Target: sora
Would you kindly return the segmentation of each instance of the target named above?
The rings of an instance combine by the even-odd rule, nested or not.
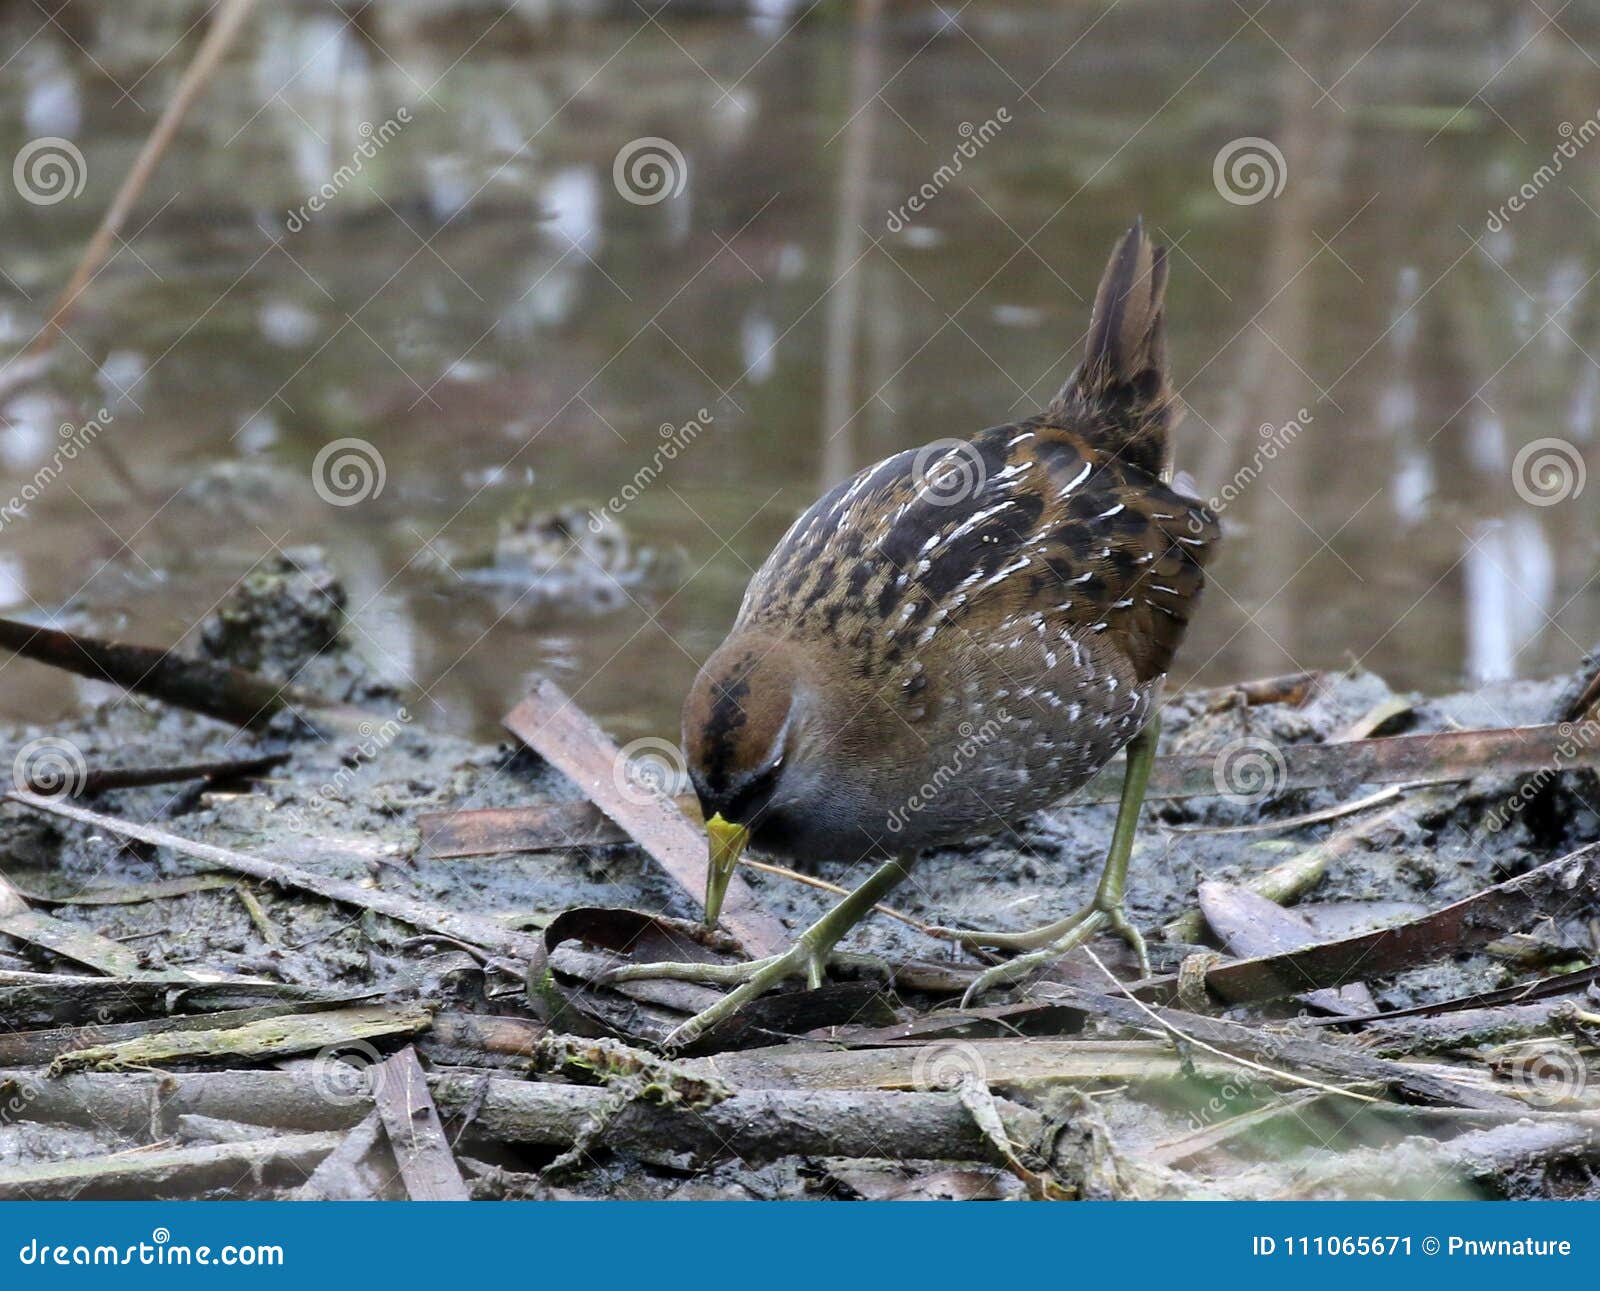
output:
[[[678,1029],[668,1043],[683,1044],[763,990],[794,976],[819,986],[833,947],[906,873],[920,849],[992,832],[1056,802],[1128,746],[1124,789],[1105,867],[1093,904],[1059,923],[1020,934],[953,932],[963,942],[1031,952],[985,971],[972,991],[1021,978],[1107,926],[1127,938],[1145,963],[1143,942],[1122,911],[1126,869],[1159,725],[1156,713],[1162,682],[1195,607],[1219,526],[1203,505],[1165,484],[1168,433],[1179,412],[1164,359],[1165,256],[1137,223],[1116,246],[1097,291],[1082,364],[1042,415],[894,456],[864,470],[820,499],[794,524],[754,577],[729,636],[699,672],[683,710],[684,746],[711,840],[706,909],[712,923],[745,843],[781,856],[878,862],[870,877],[779,956],[742,965],[656,964],[619,968],[612,980],[670,976],[738,987]]]

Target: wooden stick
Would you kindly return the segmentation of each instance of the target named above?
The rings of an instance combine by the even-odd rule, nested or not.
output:
[[[609,1122],[600,1142],[619,1151],[689,1154],[707,1162],[739,1158],[756,1164],[795,1155],[923,1159],[993,1160],[993,1149],[952,1093],[772,1089],[742,1091],[707,1108],[659,1107],[638,1100],[622,1108]],[[300,1130],[349,1130],[373,1109],[369,1098],[329,1101],[305,1073],[277,1071],[134,1073],[79,1073],[57,1080],[39,1080],[37,1073],[0,1070],[0,1106],[15,1098],[18,1118],[145,1132],[154,1117],[194,1113]],[[471,1134],[481,1140],[565,1149],[614,1100],[613,1090],[448,1072],[427,1077],[437,1107],[446,1118],[471,1114]],[[1001,1099],[998,1107],[1012,1142],[1031,1143],[1042,1137],[1043,1119],[1031,1110]],[[318,1160],[340,1142],[340,1133],[318,1146]]]
[[[37,1030],[0,1031],[0,1066],[47,1066],[61,1054],[165,1032],[226,1030],[269,1019],[346,1007],[358,997],[348,997],[343,1000],[322,1003],[298,1001],[214,1012],[156,1017],[127,1022],[98,1021],[82,1026],[60,1026]],[[4,998],[0,994],[0,1016],[7,1016]],[[101,979],[94,979],[103,987],[111,984]]]
[[[88,770],[84,775],[61,786],[61,791],[72,797],[89,797],[109,790],[162,785],[197,780],[232,779],[258,775],[288,762],[288,754],[280,753],[255,758],[157,767],[137,767]],[[29,779],[28,790],[47,796],[56,790],[56,786]],[[30,768],[18,765],[17,772],[28,777]]]
[[[253,6],[255,0],[226,0],[201,42],[174,93],[145,142],[83,254],[73,274],[54,305],[50,317],[23,355],[32,357],[52,347],[83,290],[99,268],[190,107],[211,78]]]
[[[574,781],[590,800],[623,828],[694,901],[703,901],[708,860],[706,841],[668,799],[624,794],[619,784],[621,751],[600,728],[553,682],[544,681],[505,718],[504,724],[517,737]],[[782,923],[762,908],[751,889],[735,873],[728,886],[720,922],[751,959],[777,953],[791,940]]]
[[[412,1201],[465,1201],[470,1199],[444,1132],[414,1048],[410,1044],[374,1067],[374,1098],[402,1177]]]
[[[374,1111],[347,1132],[339,1146],[321,1162],[294,1195],[295,1200],[368,1200],[373,1196],[357,1173],[362,1165],[377,1148],[384,1134],[383,1122],[378,1112]]]
[[[319,697],[232,666],[179,656],[171,651],[137,644],[107,641],[0,617],[0,646],[31,660],[62,669],[95,681],[112,683],[133,694],[142,695],[248,729],[263,727],[279,712],[291,706],[309,721],[343,734],[356,730],[372,716],[348,706],[330,704]]]

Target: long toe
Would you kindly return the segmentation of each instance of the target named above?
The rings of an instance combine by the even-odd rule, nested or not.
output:
[[[999,986],[1020,984],[1083,943],[1110,923],[1110,916],[1103,910],[1092,907],[1074,920],[1069,930],[1048,945],[987,969],[970,984],[962,998],[962,1006],[966,1007],[985,993]]]

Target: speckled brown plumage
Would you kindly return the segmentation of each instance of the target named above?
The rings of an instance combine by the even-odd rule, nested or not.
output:
[[[1165,257],[1137,225],[1117,244],[1097,294],[1083,363],[1043,414],[902,453],[867,468],[820,499],[796,521],[753,578],[729,636],[700,672],[684,708],[684,736],[694,785],[707,813],[750,826],[756,846],[801,859],[865,859],[988,832],[1063,797],[1110,759],[1147,720],[1195,607],[1219,527],[1204,505],[1163,483],[1168,434],[1177,410],[1164,359]]]

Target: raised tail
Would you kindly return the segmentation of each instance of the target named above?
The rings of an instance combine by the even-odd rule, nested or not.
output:
[[[1181,407],[1169,381],[1165,352],[1164,296],[1167,278],[1166,248],[1153,246],[1139,219],[1112,252],[1095,296],[1084,360],[1047,409],[1050,418],[1127,463],[1159,476],[1167,464],[1167,432],[1177,422]]]

